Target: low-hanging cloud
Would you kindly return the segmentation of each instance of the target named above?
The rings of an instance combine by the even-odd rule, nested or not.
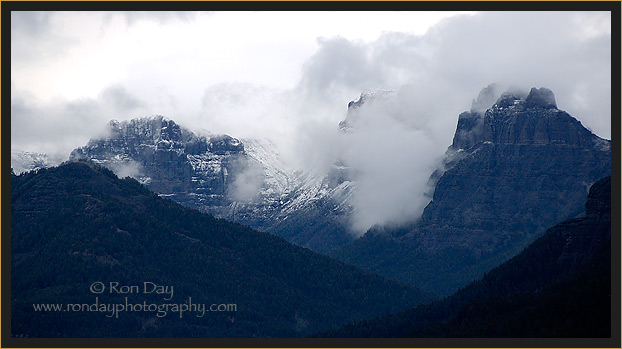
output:
[[[129,161],[118,162],[110,163],[108,167],[120,178],[130,177],[139,180],[142,174],[143,174],[142,170],[142,166],[139,162],[129,160]]]
[[[261,168],[254,166],[249,166],[242,171],[236,174],[235,177],[230,185],[228,194],[233,200],[244,203],[249,203],[259,199],[259,193],[263,185],[264,174]]]
[[[403,112],[397,99],[395,95],[387,100],[371,100],[348,116],[352,129],[341,136],[343,140],[341,158],[344,164],[356,169],[356,190],[353,197],[352,231],[362,233],[375,224],[398,224],[412,220],[419,216],[429,200],[424,194],[428,189],[427,184],[429,177],[439,160],[437,153],[428,150],[438,147],[430,136],[425,123],[414,126],[405,122]]]

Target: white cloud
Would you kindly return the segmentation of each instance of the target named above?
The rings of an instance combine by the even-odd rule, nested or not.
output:
[[[247,166],[244,170],[236,174],[236,175],[229,187],[229,195],[235,200],[239,202],[252,202],[258,198],[261,189],[263,185],[263,180],[264,174],[260,168],[255,166]]]
[[[110,163],[110,169],[120,178],[124,178],[129,177],[139,179],[142,174],[142,168],[141,164],[134,161],[123,161],[125,162]]]
[[[439,145],[431,136],[430,129],[425,121],[426,115],[417,116],[416,111],[405,112],[398,95],[385,100],[366,102],[355,115],[349,115],[349,122],[353,124],[353,131],[342,135],[341,151],[340,157],[345,164],[357,170],[357,189],[354,195],[353,231],[363,233],[374,224],[403,223],[418,217],[429,200],[424,194],[428,190],[427,183],[430,175],[440,160],[439,153],[430,149],[439,149]],[[411,124],[410,120],[419,117],[422,121],[418,125]]]
[[[145,115],[148,109],[143,102],[137,99],[121,86],[113,86],[105,89],[95,98],[83,98],[69,101],[60,97],[49,101],[42,101],[26,91],[22,91],[12,88],[11,112],[11,149],[48,153],[53,156],[59,156],[67,159],[72,150],[87,143],[90,138],[102,136],[106,132],[107,121],[111,119],[126,119]]]

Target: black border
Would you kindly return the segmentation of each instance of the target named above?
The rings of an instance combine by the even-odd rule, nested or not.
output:
[[[273,347],[277,348],[292,347],[359,347],[363,348],[380,347],[479,347],[483,348],[502,347],[515,348],[520,347],[621,348],[620,247],[620,182],[620,121],[621,117],[620,90],[620,38],[620,13],[621,3],[617,1],[589,1],[567,2],[538,1],[528,2],[472,2],[452,1],[434,2],[372,1],[355,2],[345,1],[286,1],[244,1],[234,2],[222,1],[206,2],[184,1],[161,1],[151,2],[129,1],[96,1],[92,2],[56,1],[0,1],[2,54],[1,69],[4,74],[1,81],[2,99],[1,110],[5,116],[1,120],[1,167],[4,181],[1,182],[2,196],[2,230],[9,232],[1,235],[2,262],[1,277],[5,287],[1,297],[2,311],[0,320],[4,325],[0,330],[2,337],[1,346],[18,348],[31,347],[91,347],[95,348],[140,347],[162,348],[167,347]],[[612,197],[612,283],[612,305],[611,338],[431,338],[427,339],[409,338],[335,338],[263,338],[257,339],[235,338],[40,338],[11,338],[10,325],[10,280],[10,182],[7,178],[10,168],[11,80],[10,73],[11,11],[68,11],[129,11],[133,10],[164,11],[236,10],[242,9],[247,10],[339,10],[353,11],[384,10],[446,10],[495,11],[519,10],[524,11],[610,11],[612,15],[612,96]]]

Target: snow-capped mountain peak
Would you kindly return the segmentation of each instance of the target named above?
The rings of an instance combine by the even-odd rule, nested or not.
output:
[[[11,149],[11,168],[15,174],[21,174],[21,173],[39,169],[58,165],[68,158],[56,155],[52,155],[45,153],[24,151],[15,149]]]

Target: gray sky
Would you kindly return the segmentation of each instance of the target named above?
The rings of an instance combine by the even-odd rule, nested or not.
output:
[[[548,87],[555,93],[557,104],[601,137],[611,138],[611,20],[608,12],[469,12],[236,12],[198,13],[30,12],[12,13],[11,43],[12,149],[67,154],[103,132],[108,119],[122,120],[157,114],[164,115],[189,128],[229,134],[235,137],[266,137],[273,140],[293,163],[322,171],[339,156],[365,169],[361,186],[370,188],[366,197],[359,197],[361,218],[386,209],[387,214],[357,221],[360,229],[374,222],[392,221],[397,208],[386,204],[396,201],[416,215],[424,206],[403,193],[421,190],[430,172],[451,142],[459,113],[468,109],[480,90],[491,83],[528,90],[532,87]],[[355,100],[365,89],[389,89],[397,92],[393,102],[375,109],[373,121],[362,126],[358,136],[339,137],[336,126],[345,116],[348,101]],[[376,194],[372,189],[389,182],[394,186]]]
[[[188,125],[198,125],[216,132],[229,132],[237,136],[248,133],[246,129],[238,130],[239,123],[252,128],[256,120],[264,121],[265,116],[256,113],[240,115],[244,120],[227,120],[226,115],[213,115],[225,109],[225,114],[240,113],[242,106],[225,105],[248,91],[264,91],[272,96],[294,89],[304,73],[304,65],[320,49],[322,40],[329,40],[337,36],[362,44],[373,42],[384,32],[395,31],[423,34],[429,26],[454,13],[346,12],[220,12],[169,12],[13,12],[12,16],[11,69],[13,118],[12,143],[14,147],[37,151],[68,151],[84,142],[111,118],[124,119],[143,115],[162,114]],[[264,106],[250,106],[251,101],[243,101],[247,109],[269,113]],[[74,125],[67,128],[64,122]],[[210,103],[216,97],[217,104]]]

